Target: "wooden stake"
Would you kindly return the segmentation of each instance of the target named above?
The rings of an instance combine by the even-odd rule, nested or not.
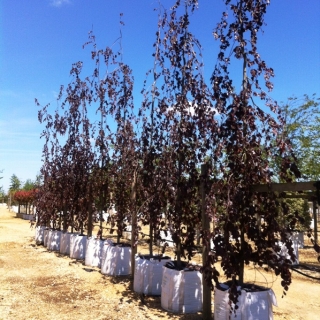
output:
[[[317,212],[317,202],[315,201],[313,201],[313,210],[314,226],[314,237],[315,243],[318,243],[318,228],[317,223],[318,225]]]
[[[206,193],[205,186],[207,178],[208,172],[208,164],[201,164],[201,182],[200,186],[201,198],[201,202],[202,224],[202,230],[203,234],[210,234],[210,222],[206,213]],[[202,275],[203,293],[203,320],[211,320],[212,311],[211,310],[211,290],[205,279],[204,274]],[[204,267],[209,253],[210,247],[210,242],[206,243],[202,242],[203,243],[202,258],[202,263]]]
[[[136,199],[136,183],[137,173],[135,170],[131,189],[131,198],[133,211],[132,212],[132,217],[131,246],[131,272],[133,277],[134,277],[135,265],[135,256],[137,252],[137,245],[135,244],[137,227],[137,215],[135,203]]]

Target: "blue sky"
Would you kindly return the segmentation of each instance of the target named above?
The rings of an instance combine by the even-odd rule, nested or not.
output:
[[[125,25],[122,29],[124,61],[132,67],[135,80],[135,102],[138,108],[141,98],[140,93],[145,74],[152,66],[152,46],[157,26],[157,14],[153,9],[157,7],[157,0],[2,0],[0,5],[0,170],[4,170],[0,184],[7,191],[10,184],[10,178],[14,173],[23,181],[30,179],[34,180],[41,166],[42,147],[44,142],[40,137],[43,126],[38,123],[37,115],[38,110],[34,102],[35,97],[43,104],[51,103],[53,109],[57,106],[56,96],[61,84],[67,85],[70,80],[69,73],[72,63],[82,61],[90,67],[90,52],[81,48],[88,38],[88,32],[93,29],[99,48],[110,46],[119,37],[119,16],[122,12]],[[317,93],[319,97],[320,85],[320,0],[272,0],[265,19],[267,24],[258,42],[258,49],[262,57],[275,71],[273,98],[279,102],[293,95],[298,96]],[[219,44],[213,39],[212,31],[225,8],[221,0],[199,0],[199,9],[193,16],[191,28],[202,44],[206,74],[209,78],[216,60]],[[168,8],[174,0],[163,0],[162,4]]]

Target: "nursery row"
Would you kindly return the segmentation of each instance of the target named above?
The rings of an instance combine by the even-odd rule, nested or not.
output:
[[[132,227],[131,251],[136,250],[140,225],[149,225],[149,255],[153,257],[152,244],[160,238],[160,233],[170,231],[175,248],[176,271],[183,269],[184,261],[191,261],[198,240],[202,244],[203,306],[204,319],[210,319],[211,289],[220,284],[220,274],[216,268],[216,262],[221,261],[224,276],[231,280],[229,299],[236,304],[240,297],[239,285],[244,290],[244,266],[249,263],[265,265],[281,276],[283,289],[287,291],[291,281],[290,266],[296,258],[291,237],[300,220],[296,210],[291,210],[278,192],[258,192],[252,187],[260,184],[269,185],[272,181],[291,182],[301,176],[285,130],[284,116],[276,103],[267,94],[273,87],[271,82],[274,72],[261,57],[257,42],[269,1],[225,0],[227,9],[214,29],[213,35],[219,42],[219,51],[209,82],[205,77],[202,45],[191,31],[198,0],[177,1],[168,11],[160,5],[153,47],[154,62],[143,83],[140,97],[134,97],[134,79],[132,70],[125,62],[122,46],[122,34],[112,46],[99,50],[92,31],[84,48],[89,46],[94,70],[91,74],[83,74],[89,69],[80,61],[73,64],[70,73],[71,82],[66,86],[61,86],[56,107],[52,111],[50,104],[40,107],[38,118],[45,127],[42,133],[44,142],[41,173],[43,180],[37,191],[35,203],[38,227],[49,226],[55,229],[76,231],[91,238],[94,220],[99,220],[101,236],[103,227],[103,211],[110,213],[110,227],[120,240],[129,223]],[[198,276],[188,282],[174,275],[178,282],[161,280],[162,304],[167,309],[189,310],[186,302],[175,302],[180,296],[176,291],[191,282],[198,283]],[[102,246],[101,265],[102,271],[115,270],[114,261],[128,249],[108,243]],[[84,252],[90,244],[76,236],[69,239],[72,250]],[[239,66],[239,60],[242,67],[236,82],[231,79],[232,64]],[[190,294],[185,287],[185,298],[201,303],[201,293]],[[286,255],[281,253],[284,245],[287,249]],[[73,246],[78,242],[82,249]],[[162,295],[166,290],[170,296]],[[107,262],[109,255],[112,263]]]
[[[161,296],[161,307],[169,312],[182,313],[192,313],[201,312],[203,307],[203,281],[199,265],[184,263],[179,271],[176,264],[169,256],[158,255],[152,256],[148,255],[136,254],[133,281],[133,290],[138,293],[146,295]],[[47,228],[43,226],[37,226],[35,232],[35,238],[36,244],[45,246],[50,251],[54,251],[77,260],[84,260],[84,265],[92,267],[99,267],[102,275],[117,276],[131,275],[131,246],[124,243],[116,243],[109,239],[103,240],[93,237],[82,236],[76,233],[64,232]],[[234,316],[238,319],[247,319],[250,315],[253,319],[268,320],[272,315],[272,304],[277,305],[273,290],[256,287],[253,293],[249,288],[243,288],[240,297],[239,308]],[[220,288],[215,288],[214,295],[214,318],[218,320],[228,320],[230,315],[228,284],[220,284]]]

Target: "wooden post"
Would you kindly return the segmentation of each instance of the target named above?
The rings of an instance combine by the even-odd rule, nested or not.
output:
[[[88,218],[87,231],[87,237],[92,237],[93,227],[93,209],[92,205],[93,201],[91,197],[92,197],[92,185],[90,182],[89,189],[89,197],[87,205]]]
[[[133,211],[132,212],[132,219],[131,226],[132,224],[131,233],[131,272],[133,277],[134,277],[135,265],[135,256],[137,252],[136,238],[137,224],[137,215],[135,202],[136,200],[136,179],[137,173],[135,169],[134,173],[132,185],[131,190],[131,198]]]
[[[210,234],[210,222],[206,213],[206,193],[205,186],[208,173],[208,164],[201,164],[201,182],[200,186],[201,200],[202,227],[203,235]],[[202,276],[203,294],[203,320],[211,320],[212,311],[211,310],[211,290],[203,274]],[[202,254],[202,261],[204,267],[209,253],[210,247],[210,242],[206,243],[202,242],[203,247]]]
[[[64,204],[63,209],[63,232],[67,232],[67,208],[66,204]]]
[[[317,210],[317,202],[315,201],[313,201],[313,210],[314,226],[314,238],[316,244],[318,241],[318,227]]]
[[[149,227],[149,253],[152,257],[153,253],[153,249],[154,237],[154,230],[152,222],[151,224],[150,222]]]

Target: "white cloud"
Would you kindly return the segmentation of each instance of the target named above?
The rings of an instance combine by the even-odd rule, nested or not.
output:
[[[57,7],[61,7],[62,5],[71,3],[71,1],[69,0],[51,0],[50,3],[50,5]]]
[[[189,102],[189,105],[188,109],[184,110],[191,116],[194,116],[195,114],[195,107],[197,107],[197,103],[192,104],[192,102],[191,101],[187,101]],[[175,112],[179,113],[178,110],[177,112],[173,106],[170,106],[167,110],[167,112]],[[209,110],[212,112],[213,112],[217,115],[218,113],[216,109],[212,107],[206,111],[208,115]]]

